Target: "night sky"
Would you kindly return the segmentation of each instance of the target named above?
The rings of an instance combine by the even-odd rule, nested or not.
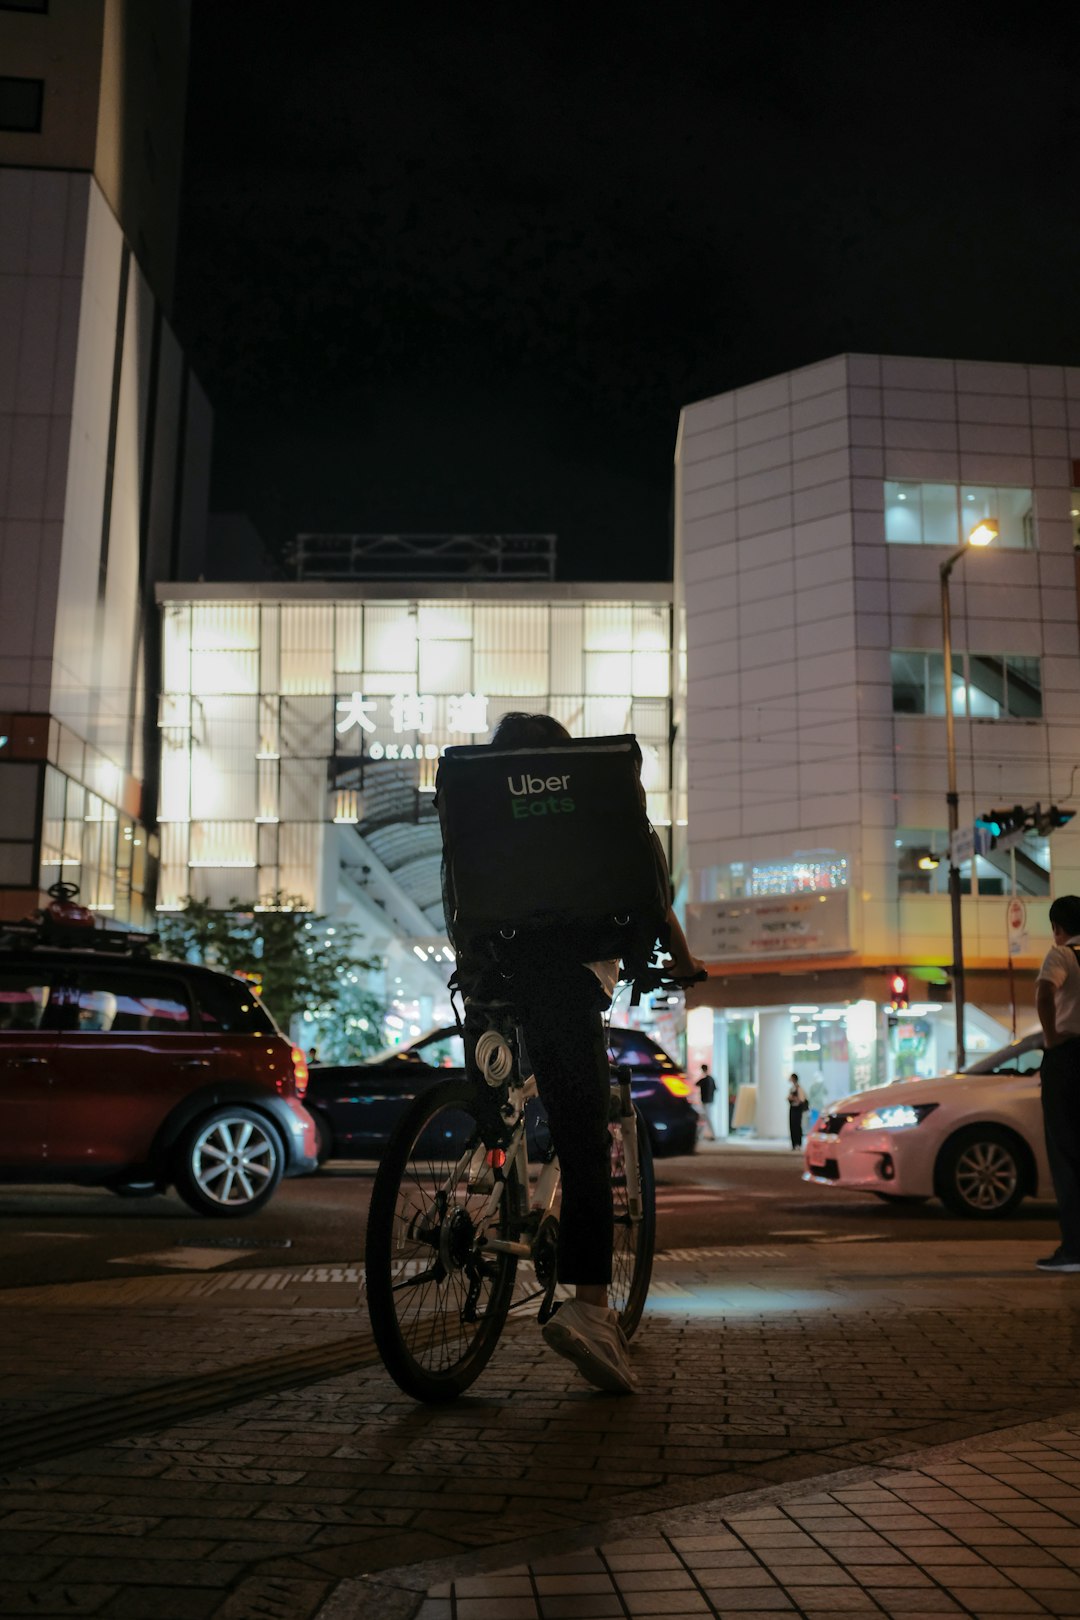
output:
[[[1080,364],[1080,91],[1077,28],[1039,4],[1014,13],[956,5],[400,5],[395,8],[276,0],[195,0],[176,325],[217,412],[213,507],[247,511],[272,546],[301,530],[555,531],[563,578],[658,579],[670,574],[671,461],[679,405],[846,349]]]

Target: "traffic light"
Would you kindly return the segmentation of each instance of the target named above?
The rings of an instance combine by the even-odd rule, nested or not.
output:
[[[1062,810],[1053,804],[1045,810],[1037,803],[1032,806],[1015,805],[1005,809],[994,809],[977,818],[975,824],[976,830],[983,829],[990,835],[990,848],[1004,850],[1020,842],[1026,832],[1035,832],[1041,836],[1047,836],[1056,829],[1064,826],[1074,818],[1075,811]]]
[[[985,817],[979,818],[976,824],[986,826],[992,835],[992,847],[997,847],[1000,841],[1006,838],[1019,838],[1029,826],[1030,811],[1022,805],[1015,805],[1010,808],[991,810]]]
[[[1003,852],[1020,843],[1033,824],[1034,810],[1018,804],[1010,808],[994,809],[976,821],[976,846],[980,854],[988,852],[979,839],[980,828],[989,834],[989,849]]]
[[[909,988],[907,976],[897,971],[891,977],[890,983],[891,995],[891,1008],[893,1012],[899,1012],[907,1009],[909,1005]]]
[[[1046,836],[1056,829],[1065,825],[1074,818],[1076,812],[1060,810],[1057,806],[1051,805],[1047,810],[1043,811],[1040,805],[1035,805],[1034,828],[1041,836]]]

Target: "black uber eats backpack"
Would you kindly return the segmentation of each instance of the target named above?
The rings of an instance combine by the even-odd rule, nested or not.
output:
[[[503,749],[484,744],[448,747],[437,770],[436,792],[443,839],[443,889],[447,931],[462,965],[497,964],[510,973],[525,954],[539,949],[554,959],[580,962],[620,958],[631,975],[645,967],[659,938],[665,939],[670,887],[664,855],[649,823],[639,776],[641,753],[634,735],[568,740],[551,746]]]

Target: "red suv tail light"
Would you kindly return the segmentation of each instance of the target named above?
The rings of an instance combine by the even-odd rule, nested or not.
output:
[[[293,1045],[291,1049],[296,1095],[301,1099],[305,1094],[308,1086],[309,1076],[308,1064],[304,1053],[299,1046]]]
[[[659,1078],[666,1089],[674,1096],[680,1098],[687,1098],[691,1093],[691,1088],[684,1076],[677,1074],[661,1074]]]

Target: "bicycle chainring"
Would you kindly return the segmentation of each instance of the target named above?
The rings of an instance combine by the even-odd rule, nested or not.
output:
[[[542,1221],[532,1247],[532,1258],[537,1279],[544,1291],[544,1295],[539,1312],[539,1320],[542,1325],[548,1321],[555,1311],[554,1296],[557,1280],[557,1267],[559,1224],[557,1217],[549,1216]]]

